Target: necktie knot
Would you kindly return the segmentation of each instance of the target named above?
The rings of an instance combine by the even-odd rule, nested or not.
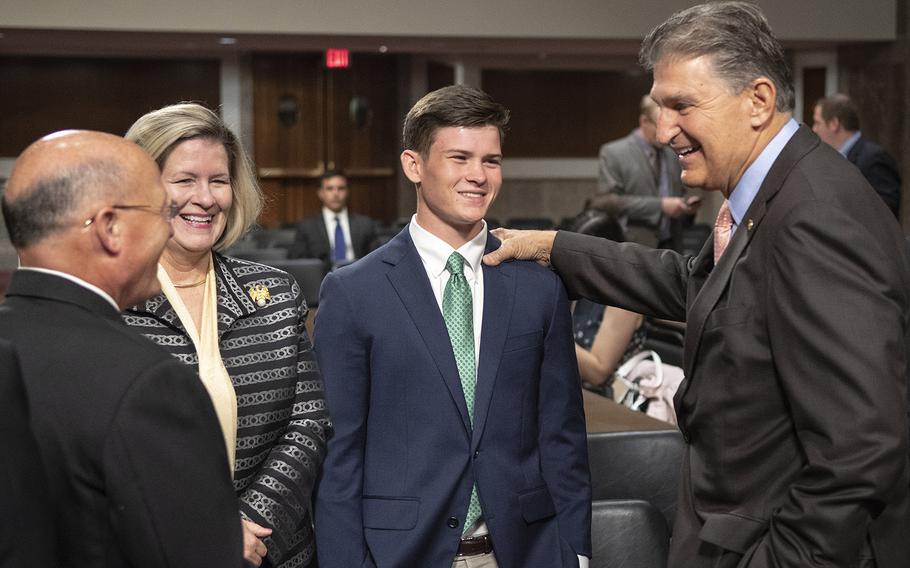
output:
[[[716,265],[729,243],[732,232],[733,221],[732,214],[729,207],[729,202],[725,199],[719,211],[715,222],[714,233],[714,259]]]
[[[463,270],[465,261],[464,257],[457,252],[453,252],[449,257],[446,263],[446,270],[453,276],[463,275]]]

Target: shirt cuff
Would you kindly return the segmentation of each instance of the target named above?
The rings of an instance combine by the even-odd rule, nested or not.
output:
[[[589,568],[589,558],[578,554],[579,568]]]

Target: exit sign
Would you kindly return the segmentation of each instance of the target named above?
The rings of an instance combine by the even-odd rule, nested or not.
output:
[[[349,67],[349,51],[346,49],[337,49],[331,48],[326,50],[325,59],[327,69],[328,68],[345,68]]]

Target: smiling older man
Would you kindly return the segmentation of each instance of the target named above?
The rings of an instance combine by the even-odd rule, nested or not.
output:
[[[910,554],[910,513],[904,371],[910,321],[910,279],[901,232],[859,172],[809,130],[792,120],[793,91],[784,53],[759,9],[748,2],[701,4],[678,13],[652,31],[642,44],[641,61],[655,73],[651,95],[659,106],[658,139],[676,151],[685,185],[721,192],[726,197],[712,238],[695,258],[568,233],[505,234],[503,247],[486,258],[492,265],[510,256],[551,260],[572,293],[634,311],[687,322],[684,364],[687,378],[675,397],[679,423],[689,445],[670,557],[672,567],[905,566]]]

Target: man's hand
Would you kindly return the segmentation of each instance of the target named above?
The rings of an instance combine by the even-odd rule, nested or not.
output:
[[[241,519],[243,528],[244,554],[244,559],[248,562],[257,567],[261,565],[263,559],[267,553],[267,548],[261,539],[267,537],[272,533],[272,529],[266,528],[246,519]]]
[[[677,218],[683,216],[694,215],[700,204],[700,200],[696,199],[689,200],[679,197],[666,197],[661,199],[661,210],[664,215],[671,218]]]
[[[484,256],[483,261],[486,265],[495,266],[506,260],[512,259],[533,260],[544,266],[548,266],[553,245],[557,231],[517,230],[499,228],[490,232],[503,242],[500,248]]]

